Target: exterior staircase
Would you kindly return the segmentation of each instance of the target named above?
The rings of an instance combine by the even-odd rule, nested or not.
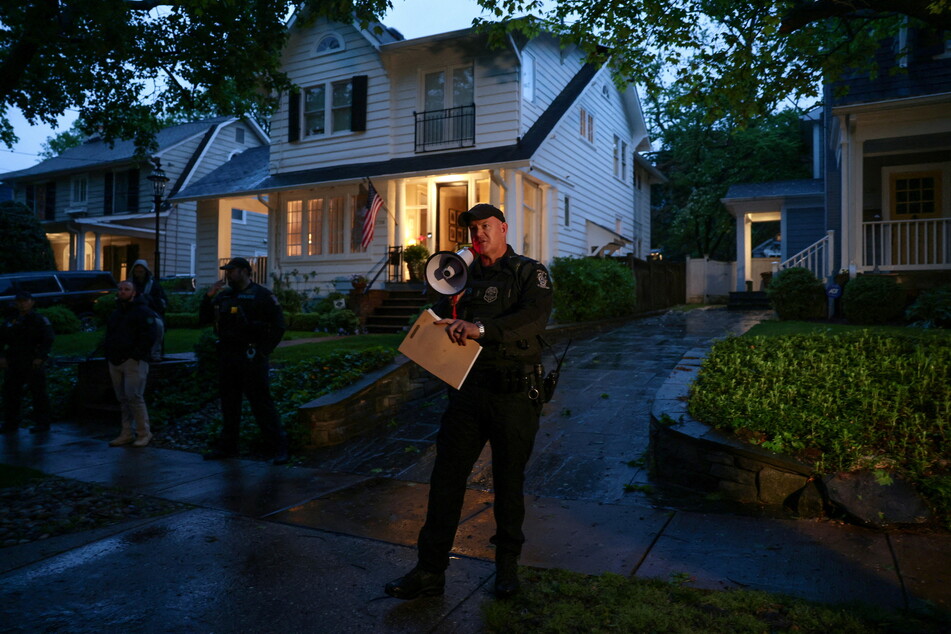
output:
[[[366,332],[371,334],[390,333],[398,333],[408,329],[412,319],[419,313],[423,306],[432,303],[432,298],[422,292],[422,286],[418,288],[411,288],[389,290],[389,296],[367,316],[365,324]]]
[[[729,293],[728,310],[755,310],[768,309],[772,308],[765,291],[746,291],[738,292],[734,291]]]

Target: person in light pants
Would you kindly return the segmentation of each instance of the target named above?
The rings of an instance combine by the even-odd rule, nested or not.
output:
[[[152,438],[144,395],[149,369],[149,361],[157,333],[155,313],[146,306],[144,299],[138,296],[132,281],[122,281],[118,286],[116,310],[109,317],[103,345],[114,390],[121,409],[121,432],[109,444],[114,447],[131,444],[135,447],[145,447]]]

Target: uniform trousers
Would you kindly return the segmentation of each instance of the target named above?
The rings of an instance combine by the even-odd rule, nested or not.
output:
[[[486,442],[491,446],[496,534],[492,539],[498,553],[508,553],[518,556],[525,540],[522,527],[525,514],[524,493],[525,468],[532,451],[539,424],[540,406],[528,396],[528,391],[501,393],[486,388],[484,383],[472,375],[460,390],[449,390],[449,404],[442,418],[436,444],[437,452],[431,479],[426,521],[419,534],[418,543],[419,568],[429,572],[439,572],[448,568],[449,556],[460,519],[468,477]]]
[[[32,364],[32,358],[21,360],[8,357],[3,389],[4,401],[5,424],[9,426],[18,426],[20,422],[20,415],[25,386],[29,389],[32,400],[33,412],[32,417],[34,424],[40,427],[48,426],[51,418],[50,407],[46,384],[45,364],[39,368],[34,368]]]
[[[269,386],[269,364],[268,357],[258,352],[252,359],[247,358],[247,347],[220,345],[219,350],[219,380],[223,425],[220,443],[223,450],[234,452],[238,451],[239,445],[242,397],[246,397],[256,421],[265,439],[275,447],[282,447],[286,441],[286,433],[281,424],[280,416],[271,396]]]

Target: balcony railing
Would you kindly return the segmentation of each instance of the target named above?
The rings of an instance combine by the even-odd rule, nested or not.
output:
[[[887,270],[891,271],[951,269],[951,218],[935,218],[914,220],[866,222],[862,226],[862,243],[863,249],[861,270]]]
[[[415,149],[416,153],[473,146],[475,142],[475,104],[446,109],[421,112],[414,112],[415,122]]]
[[[834,245],[834,231],[829,230],[825,236],[803,250],[779,264],[778,270],[796,267],[802,267],[810,271],[820,280],[831,281],[835,274]]]

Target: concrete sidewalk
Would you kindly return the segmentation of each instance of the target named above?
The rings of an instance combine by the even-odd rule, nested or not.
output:
[[[51,474],[123,488],[196,506],[177,514],[0,549],[0,631],[174,631],[481,632],[480,603],[491,599],[493,575],[490,452],[484,452],[473,474],[444,597],[404,603],[383,595],[383,584],[407,571],[415,562],[414,542],[425,511],[431,449],[423,450],[406,466],[383,477],[359,448],[325,468],[276,467],[253,461],[203,462],[197,454],[161,449],[108,448],[113,426],[59,424],[45,437],[25,433],[0,439],[0,462],[29,466]],[[693,587],[763,589],[829,602],[857,601],[902,608],[928,601],[951,610],[951,536],[878,532],[836,523],[745,516],[687,510],[645,490],[650,482],[639,460],[647,449],[650,399],[686,352],[727,334],[742,332],[766,314],[704,310],[640,319],[572,345],[555,399],[547,405],[528,474],[528,512],[523,565],[656,578],[692,578]],[[423,446],[432,439],[434,425],[404,421],[394,433]]]

